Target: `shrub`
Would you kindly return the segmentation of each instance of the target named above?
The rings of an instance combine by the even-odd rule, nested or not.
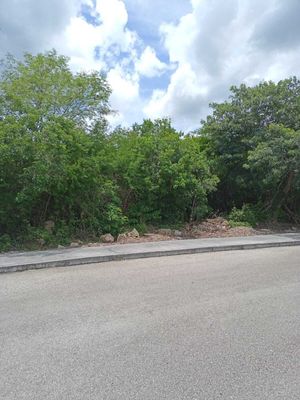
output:
[[[244,226],[255,227],[261,219],[261,217],[259,211],[252,206],[247,204],[244,204],[240,210],[235,207],[232,209],[228,217],[229,222],[231,227]]]
[[[133,226],[133,228],[134,228],[138,231],[140,235],[144,235],[148,230],[147,225],[143,223],[138,223]]]
[[[123,215],[121,208],[111,203],[108,207],[107,211],[105,214],[103,224],[103,233],[108,232],[115,236],[121,232],[124,228],[126,225],[128,221],[127,217]]]
[[[0,236],[0,252],[5,252],[10,250],[12,246],[12,244],[10,236],[7,234],[5,234]]]

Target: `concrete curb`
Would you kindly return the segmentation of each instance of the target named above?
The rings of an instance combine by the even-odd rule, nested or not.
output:
[[[130,252],[125,252],[126,248],[124,246],[124,253],[118,254],[83,256],[79,258],[70,257],[70,258],[58,260],[52,260],[41,262],[35,262],[11,265],[0,265],[0,273],[5,273],[23,271],[37,269],[57,267],[63,267],[106,262],[148,258],[155,257],[170,256],[202,253],[227,251],[244,250],[270,248],[275,247],[300,246],[300,240],[292,240],[273,241],[258,243],[234,244],[206,246],[198,246],[186,248],[172,249],[157,250]]]

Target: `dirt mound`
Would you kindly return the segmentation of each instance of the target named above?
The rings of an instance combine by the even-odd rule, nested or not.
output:
[[[229,222],[225,219],[221,217],[216,217],[218,218],[207,219],[200,223],[190,225],[186,227],[185,232],[185,236],[196,238],[207,237],[214,237],[249,236],[254,234],[257,232],[253,228],[247,227],[242,227],[244,226],[239,227],[231,228]]]

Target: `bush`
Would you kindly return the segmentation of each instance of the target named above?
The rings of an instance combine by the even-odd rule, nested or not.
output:
[[[140,235],[145,235],[143,234],[147,233],[148,229],[146,224],[142,223],[138,223],[133,226],[133,228],[134,228],[138,231]]]
[[[247,204],[244,204],[240,210],[235,207],[232,209],[228,217],[229,223],[231,227],[244,226],[255,227],[257,224],[262,218],[259,211],[252,206]]]
[[[118,235],[124,228],[126,225],[128,221],[127,217],[123,215],[121,208],[111,203],[108,207],[107,211],[105,214],[103,224],[103,233],[109,232],[110,233],[114,236]]]
[[[0,236],[0,252],[5,252],[10,250],[12,246],[11,239],[9,235],[5,234]]]
[[[28,242],[29,246],[33,245],[33,246],[37,245],[41,246],[41,242],[48,246],[52,246],[57,243],[55,243],[55,238],[52,233],[51,233],[47,230],[45,228],[39,227],[35,227],[29,226],[27,231],[24,235],[24,242]]]
[[[71,235],[72,237],[70,226],[69,226],[64,222],[66,221],[61,221],[55,225],[54,234],[54,238],[55,244],[66,245],[70,244],[71,240]]]
[[[253,226],[248,223],[249,222],[238,221],[228,220],[230,228],[241,227],[251,227]]]

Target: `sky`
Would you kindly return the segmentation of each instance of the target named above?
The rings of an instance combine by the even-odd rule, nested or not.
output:
[[[112,91],[110,102],[113,109],[118,112],[110,117],[111,126],[121,125],[128,126],[145,118],[170,117],[176,128],[188,132],[200,126],[201,121],[210,112],[209,103],[223,101],[228,97],[230,86],[243,84],[254,85],[263,80],[277,81],[294,75],[299,76],[300,60],[300,0],[65,0],[0,0],[0,58],[9,52],[17,57],[22,57],[23,52],[30,52],[34,54],[55,48],[60,53],[70,57],[70,64],[73,71],[83,71],[100,70],[105,72]]]

